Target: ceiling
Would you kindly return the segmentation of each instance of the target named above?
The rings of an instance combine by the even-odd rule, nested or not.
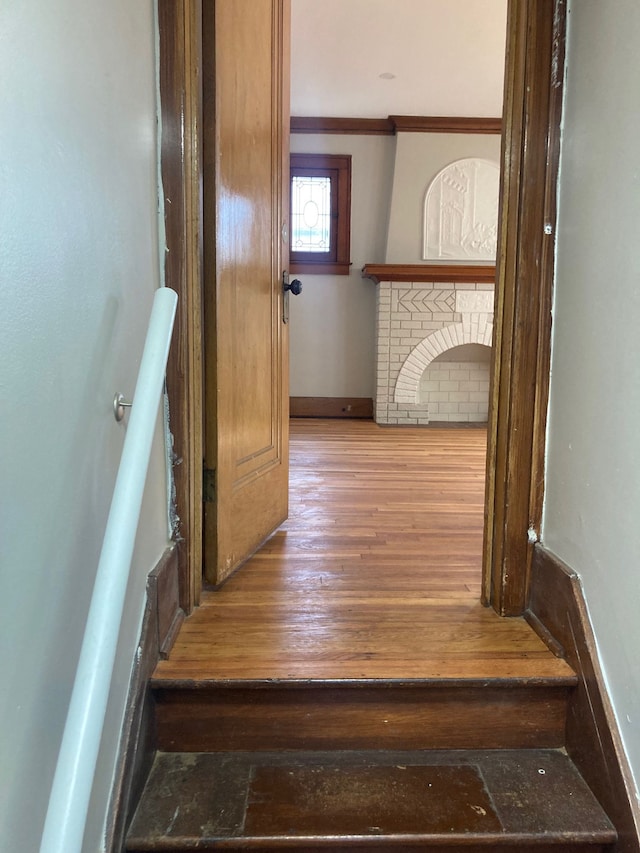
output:
[[[292,77],[291,114],[297,116],[384,117],[391,115],[501,116],[502,94],[507,0],[292,0]]]

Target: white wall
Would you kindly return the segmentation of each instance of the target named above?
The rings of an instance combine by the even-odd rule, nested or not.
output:
[[[374,397],[376,284],[360,275],[364,263],[384,263],[384,258],[393,168],[395,138],[386,136],[291,134],[291,151],[299,153],[352,154],[351,273],[347,276],[304,274],[297,275],[303,283],[303,293],[290,299],[290,396],[354,397]]]
[[[0,442],[2,489],[0,496],[0,668],[0,845],[5,851],[37,851],[113,485],[126,427],[115,423],[111,408],[114,392],[132,393],[153,294],[159,283],[157,204],[155,30],[153,0],[59,0],[55,3],[9,0],[0,6],[0,186],[0,407]],[[160,429],[155,442],[86,839],[85,850],[99,850],[133,656],[140,628],[146,575],[164,549],[167,541],[165,467]]]
[[[465,158],[481,158],[500,164],[500,135],[419,133],[400,132],[397,137],[395,170],[386,254],[386,262],[392,264],[408,264],[423,263],[423,215],[426,192],[433,179],[444,167],[457,160]]]
[[[568,65],[562,153],[552,367],[543,543],[578,572],[582,579],[606,678],[636,780],[640,778],[640,668],[637,661],[640,644],[640,256],[637,249],[640,220],[640,172],[638,165],[640,66],[637,49],[640,38],[640,5],[634,0],[605,3],[600,0],[573,0],[569,5]]]

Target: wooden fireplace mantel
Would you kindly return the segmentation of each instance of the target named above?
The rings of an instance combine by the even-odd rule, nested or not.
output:
[[[371,279],[377,284],[381,281],[420,282],[495,283],[495,265],[439,264],[366,264],[362,269],[363,276]]]

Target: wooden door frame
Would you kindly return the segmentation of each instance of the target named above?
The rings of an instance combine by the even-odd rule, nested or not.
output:
[[[509,0],[508,9],[503,118],[501,193],[497,263],[494,346],[490,395],[483,563],[483,600],[504,617],[524,614],[528,606],[533,547],[540,538],[544,491],[545,446],[551,347],[551,320],[556,224],[556,189],[558,172],[565,49],[566,0]]]
[[[159,36],[159,69],[161,137],[160,149],[165,231],[165,284],[178,292],[178,304],[166,376],[173,463],[173,535],[178,547],[179,598],[182,609],[188,614],[199,602],[202,583],[202,478],[204,435],[203,412],[203,378],[202,205],[202,148],[200,136],[202,121],[201,0],[157,0]]]
[[[527,609],[532,548],[539,537],[543,500],[545,438],[551,340],[551,303],[554,263],[556,190],[564,66],[565,0],[509,0],[503,121],[501,207],[498,245],[494,345],[490,407],[485,516],[483,600],[502,615],[519,615]],[[167,381],[174,458],[176,538],[179,542],[180,603],[187,613],[198,604],[202,580],[203,361],[202,356],[202,171],[201,140],[202,114],[200,0],[157,0],[160,37],[161,159],[166,233],[165,280],[179,294],[178,313],[169,359]]]

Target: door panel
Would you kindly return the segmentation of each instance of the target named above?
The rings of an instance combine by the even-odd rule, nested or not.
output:
[[[203,0],[203,93],[205,341],[205,467],[215,470],[215,501],[205,503],[205,579],[217,585],[250,556],[286,517],[288,492],[288,354],[287,327],[282,322],[282,271],[285,267],[287,247],[282,235],[287,217],[288,133],[288,4],[282,0]]]

